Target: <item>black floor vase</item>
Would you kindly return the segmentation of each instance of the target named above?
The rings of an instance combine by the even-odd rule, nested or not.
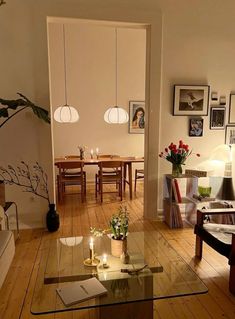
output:
[[[53,232],[58,230],[60,225],[60,222],[59,215],[56,211],[55,208],[55,204],[49,204],[49,210],[46,217],[47,228],[49,232]]]

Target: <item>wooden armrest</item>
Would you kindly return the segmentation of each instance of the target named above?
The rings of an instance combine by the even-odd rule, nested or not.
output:
[[[203,220],[205,215],[222,215],[231,214],[235,214],[235,208],[220,208],[216,209],[203,209],[197,210],[197,224],[199,225],[203,225]]]

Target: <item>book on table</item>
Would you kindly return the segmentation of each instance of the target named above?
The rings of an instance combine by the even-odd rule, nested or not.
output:
[[[63,302],[65,306],[70,306],[77,303],[91,299],[95,297],[100,296],[107,293],[107,290],[101,283],[97,278],[94,277],[89,279],[81,281],[74,282],[70,284],[60,288],[55,289]]]

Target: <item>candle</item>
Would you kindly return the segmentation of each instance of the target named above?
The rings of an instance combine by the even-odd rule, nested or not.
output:
[[[98,159],[99,152],[99,148],[97,146],[96,151],[96,155]]]
[[[94,153],[93,149],[91,149],[90,154],[91,155],[91,159],[93,159],[93,155]]]
[[[94,258],[94,243],[93,238],[91,238],[89,244],[90,256],[90,258],[93,262]]]
[[[103,254],[103,267],[107,266],[107,255],[105,254]]]

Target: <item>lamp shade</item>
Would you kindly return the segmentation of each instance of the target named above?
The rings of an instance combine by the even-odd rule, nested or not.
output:
[[[128,114],[123,108],[116,106],[112,107],[111,107],[105,112],[104,117],[105,122],[109,123],[110,124],[123,124],[128,122],[129,118]]]
[[[222,144],[213,149],[210,156],[210,160],[218,161],[223,162],[230,162],[231,160],[231,150],[229,146],[225,144]]]
[[[62,106],[57,108],[54,113],[54,117],[55,121],[59,122],[60,123],[74,123],[78,121],[79,119],[79,115],[76,109],[73,107],[66,104],[67,105]]]

